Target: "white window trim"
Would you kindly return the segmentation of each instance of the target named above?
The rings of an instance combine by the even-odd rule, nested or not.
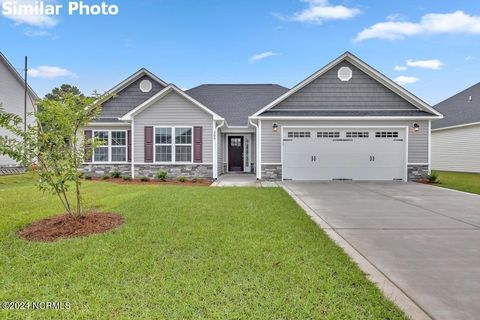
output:
[[[108,161],[95,161],[95,150],[96,148],[93,148],[92,157],[92,163],[97,164],[107,164],[120,163],[118,164],[128,163],[128,151],[129,153],[128,146],[128,130],[92,130],[92,137],[95,138],[95,133],[98,132],[108,132],[108,144],[99,146],[97,148],[100,147],[107,147],[108,149]],[[123,132],[125,133],[126,143],[125,147],[126,151],[126,160],[124,161],[117,161],[113,162],[112,159],[112,147],[121,147],[119,146],[113,146],[112,143],[112,132]]]
[[[194,164],[194,126],[154,126],[153,137],[154,141],[154,163],[157,164],[168,165],[177,164],[181,165],[186,164]],[[175,137],[175,128],[186,128],[191,129],[191,144],[176,144]],[[176,162],[176,145],[181,146],[191,146],[191,162]],[[158,146],[172,146],[172,161],[168,162],[157,161],[157,157],[156,148]],[[162,129],[160,128],[166,129],[170,129],[172,136],[172,140],[171,144],[156,144],[156,129]]]

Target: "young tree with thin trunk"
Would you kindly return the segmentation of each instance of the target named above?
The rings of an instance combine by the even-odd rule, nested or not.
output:
[[[100,144],[94,139],[86,139],[81,132],[82,128],[100,115],[101,106],[94,101],[104,101],[105,97],[86,97],[80,93],[60,92],[60,99],[47,98],[37,101],[33,114],[36,122],[28,126],[25,132],[22,127],[23,119],[18,115],[4,112],[0,104],[0,126],[12,133],[15,137],[0,136],[0,154],[6,155],[13,159],[26,168],[34,168],[39,178],[38,187],[43,191],[47,191],[57,195],[68,214],[75,218],[82,215],[81,179],[82,175],[79,169],[88,153]]]

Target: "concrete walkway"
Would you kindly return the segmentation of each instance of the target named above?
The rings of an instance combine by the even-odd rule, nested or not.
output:
[[[389,289],[398,291],[395,297],[407,296],[401,304],[412,317],[420,319],[429,316],[434,319],[480,319],[480,196],[419,184],[407,183],[333,182],[306,183],[286,182],[283,185],[306,210],[313,212],[317,221],[336,242],[344,243],[343,248],[352,256],[359,255],[355,261],[365,260],[363,265],[372,264],[378,274],[377,279],[373,279],[388,296]],[[404,301],[410,298],[421,310],[416,309]],[[392,284],[386,291],[384,282]],[[347,250],[350,245],[353,249],[353,254]],[[384,281],[379,280],[383,275]]]
[[[211,185],[213,187],[278,187],[278,184],[275,182],[263,182],[257,181],[255,174],[244,174],[238,173],[240,174],[224,174],[219,177],[218,180]]]

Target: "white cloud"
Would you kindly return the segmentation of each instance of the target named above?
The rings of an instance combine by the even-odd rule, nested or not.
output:
[[[291,16],[284,17],[286,16],[276,15],[280,18],[286,20],[299,21],[297,22],[320,24],[326,20],[344,20],[352,18],[362,12],[357,8],[352,8],[341,5],[331,5],[328,0],[302,0],[302,2],[308,3],[309,7],[301,11],[295,13]]]
[[[480,16],[474,16],[467,14],[462,11],[454,11],[456,12],[441,14],[432,14],[423,15],[419,23],[399,21],[390,21],[377,23],[370,27],[365,29],[358,34],[355,40],[360,41],[373,38],[393,40],[398,39],[404,39],[405,37],[423,34],[451,34],[455,33],[460,34],[480,34]]]
[[[403,71],[407,70],[407,67],[405,66],[396,65],[394,68],[395,71]]]
[[[55,79],[53,78],[64,77],[69,77],[73,78],[77,77],[75,73],[71,72],[70,70],[55,66],[40,66],[36,68],[32,68],[28,70],[28,75],[34,78]]]
[[[406,63],[407,66],[414,67],[429,69],[438,70],[444,65],[444,63],[437,59],[427,60],[413,60],[409,59]]]
[[[471,55],[469,55],[464,58],[466,61],[470,61],[475,59],[475,57]]]
[[[267,51],[253,56],[249,58],[249,62],[251,63],[259,61],[267,58],[270,57],[278,55],[279,54],[269,51]]]
[[[25,28],[24,33],[26,36],[31,37],[47,37],[53,40],[55,40],[58,38],[57,35],[46,30],[45,29],[31,28],[27,27],[29,28]]]
[[[39,27],[51,28],[56,26],[59,21],[52,16],[39,14],[26,12],[18,12],[21,5],[22,6],[29,6],[33,8],[34,4],[40,2],[37,0],[0,0],[0,4],[2,8],[1,12],[4,17],[8,19],[12,20],[19,25],[24,24],[32,26]],[[10,4],[9,7],[17,9],[17,12],[13,12],[9,14],[4,10],[4,4]],[[51,0],[44,0],[45,5],[51,4],[55,1]]]
[[[399,76],[395,78],[394,81],[401,85],[412,84],[418,82],[419,80],[418,78],[409,76]]]

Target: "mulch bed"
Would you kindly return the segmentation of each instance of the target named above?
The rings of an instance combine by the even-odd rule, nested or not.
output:
[[[182,182],[175,180],[171,180],[163,181],[154,179],[147,181],[142,181],[139,179],[129,180],[125,180],[121,178],[113,178],[105,179],[97,177],[93,177],[87,180],[94,181],[111,182],[119,184],[124,184],[147,185],[166,185],[189,186],[209,186],[214,182],[209,179],[202,179],[195,182],[189,180],[184,182]]]
[[[80,217],[73,217],[66,214],[49,218],[32,223],[24,229],[19,231],[17,234],[20,238],[30,241],[51,242],[61,239],[81,237],[87,236],[93,234],[98,234],[103,233],[123,225],[123,217],[117,214],[109,213],[90,212]]]
[[[422,179],[417,181],[416,182],[418,183],[430,185],[437,185],[441,183],[437,182],[432,182],[427,179]]]

